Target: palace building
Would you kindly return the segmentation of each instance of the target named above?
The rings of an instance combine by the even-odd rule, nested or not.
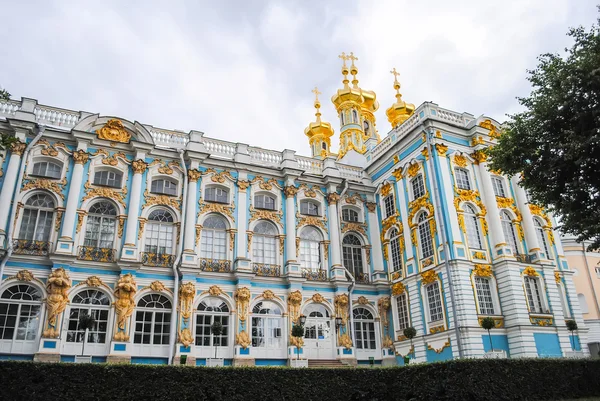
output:
[[[304,129],[312,151],[309,158],[290,150],[275,151],[208,137],[198,131],[172,131],[120,118],[41,105],[35,99],[0,101],[0,131],[18,140],[0,154],[1,177],[0,208],[0,359],[74,361],[77,355],[92,355],[92,362],[179,363],[186,354],[186,364],[205,365],[210,358],[222,358],[225,365],[286,365],[296,357],[335,364],[403,364],[405,356],[422,363],[455,358],[565,356],[586,355],[587,334],[572,278],[552,217],[528,200],[518,182],[488,169],[483,149],[496,143],[501,125],[490,117],[453,112],[428,101],[417,107],[403,100],[395,68],[386,115],[389,122],[376,124],[379,102],[375,93],[359,86],[356,56],[342,54],[342,84],[331,99],[339,118],[339,153],[332,151],[333,123],[322,121],[320,92],[315,89],[315,119]],[[78,323],[80,314],[90,314],[96,321],[86,333]],[[305,338],[291,337],[292,326],[303,321]],[[490,316],[496,325],[489,334],[480,323]],[[211,335],[211,324],[219,321],[225,330],[219,335]],[[579,330],[569,333],[565,321],[576,320]],[[404,329],[414,327],[416,337],[407,340]]]

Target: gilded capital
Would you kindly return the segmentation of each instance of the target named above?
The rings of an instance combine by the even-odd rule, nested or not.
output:
[[[445,156],[448,149],[448,146],[443,144],[437,143],[439,144],[435,144],[435,147],[437,152],[439,156]]]
[[[22,142],[18,141],[16,141],[10,145],[10,150],[12,154],[15,154],[21,156],[23,153],[26,147],[26,144]]]
[[[486,155],[484,150],[480,149],[481,150],[476,150],[475,152],[471,154],[471,156],[475,161],[476,164],[478,164],[486,161],[487,159],[487,155]]]
[[[89,153],[86,152],[82,150],[76,150],[78,151],[74,151],[72,155],[74,160],[75,164],[79,164],[84,165],[88,162],[89,158]]]
[[[284,193],[287,198],[292,197],[296,195],[298,191],[298,189],[296,186],[292,185],[284,187]]]
[[[251,183],[247,180],[238,180],[237,183],[238,187],[240,192],[245,192],[250,184]]]
[[[402,179],[403,175],[403,171],[401,167],[400,167],[398,168],[392,172],[392,177],[393,175],[396,180],[396,181],[400,181]]]
[[[366,206],[368,210],[370,213],[374,213],[376,209],[376,203],[372,202],[366,202]]]
[[[201,175],[200,171],[196,169],[189,169],[188,172],[188,178],[190,182],[197,182]]]
[[[135,174],[143,174],[146,170],[148,166],[148,165],[144,160],[140,159],[132,161],[132,167]]]
[[[334,193],[329,193],[327,196],[327,200],[329,204],[337,204],[340,198],[340,196],[338,193],[332,192]]]

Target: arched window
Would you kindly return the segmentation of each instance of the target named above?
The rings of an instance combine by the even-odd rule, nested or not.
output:
[[[476,213],[473,207],[467,204],[463,206],[464,212],[464,218],[468,244],[469,248],[474,249],[483,249],[483,243],[481,233],[479,227],[478,218]]]
[[[518,244],[515,233],[515,228],[511,218],[509,214],[505,211],[501,211],[500,215],[503,232],[505,238],[514,255],[519,254],[518,248]]]
[[[253,262],[262,264],[275,265],[277,264],[277,247],[278,243],[277,238],[277,230],[273,224],[267,221],[261,221],[254,227],[253,244]]]
[[[390,237],[390,259],[391,263],[392,271],[402,271],[402,258],[400,240],[399,232],[396,228],[392,228],[389,235]]]
[[[6,344],[12,341],[34,341],[37,337],[40,320],[42,295],[35,287],[24,284],[18,284],[9,287],[5,290],[0,297],[0,340],[8,340],[0,342],[0,344]],[[7,349],[3,346],[3,350]]]
[[[398,327],[397,331],[402,333],[404,329],[410,327],[410,318],[408,304],[408,297],[406,291],[396,297],[396,302],[398,318]]]
[[[479,309],[479,314],[486,315],[496,315],[495,311],[492,292],[491,278],[485,277],[475,276],[474,279],[477,298],[478,305]]]
[[[319,206],[316,202],[308,201],[302,201],[300,204],[300,210],[301,214],[307,215],[318,216],[320,215],[319,210]]]
[[[171,317],[171,311],[172,305],[170,300],[161,294],[148,294],[141,298],[137,305],[136,312],[134,339],[134,344],[160,344],[165,345],[169,344],[169,333]]]
[[[525,276],[524,280],[528,304],[530,313],[544,313],[545,309],[543,290],[540,281],[538,277]]]
[[[492,176],[491,178],[494,192],[495,196],[504,197],[506,197],[506,193],[504,187],[504,183],[502,178],[497,176]]]
[[[582,293],[580,293],[577,295],[580,306],[581,312],[583,314],[585,314],[589,313],[589,310],[585,295]]]
[[[36,176],[49,178],[56,179],[60,179],[62,172],[62,165],[52,162],[44,161],[42,162],[38,162],[34,163],[32,173],[31,175]]]
[[[327,144],[324,142],[322,142],[321,145],[322,146],[322,150],[327,150]]]
[[[111,202],[105,201],[99,201],[90,206],[87,221],[84,243],[85,246],[99,248],[113,248],[114,244],[116,224],[116,219],[117,211],[115,207]]]
[[[425,291],[427,304],[428,318],[428,322],[430,325],[435,324],[443,320],[443,306],[440,291],[439,283],[436,279],[434,282],[430,284],[425,287]]]
[[[331,316],[329,311],[323,304],[311,303],[305,308],[304,313],[307,317],[305,328],[305,332],[304,339],[317,340],[317,339],[324,340],[329,339],[331,334]]]
[[[368,120],[364,120],[364,125],[363,123],[364,131],[365,135],[369,136],[370,126]]]
[[[94,185],[102,186],[106,186],[116,188],[120,188],[122,184],[122,178],[123,174],[121,172],[117,172],[110,170],[101,170],[95,172],[94,179]]]
[[[174,243],[173,239],[174,227],[174,219],[171,213],[165,209],[156,209],[151,212],[148,217],[148,222],[145,229],[145,252],[162,255],[168,255],[173,253]]]
[[[345,112],[343,111],[341,112],[340,113],[340,118],[341,126],[344,126],[345,124]]]
[[[343,221],[350,222],[359,222],[359,213],[356,211],[350,208],[347,207],[342,209],[342,217]]]
[[[376,349],[375,321],[372,313],[367,308],[358,307],[353,310],[354,329],[355,339],[355,345],[357,349],[363,350]]]
[[[198,311],[196,317],[196,324],[195,345],[200,346],[228,346],[229,328],[229,308],[223,300],[217,297],[210,297],[203,300],[198,306]],[[223,327],[222,335],[214,336],[211,333],[211,325],[216,322],[220,322]]]
[[[418,220],[418,229],[420,244],[421,254],[421,258],[425,258],[429,257],[433,255],[433,242],[430,224],[427,214],[424,212],[419,215]]]
[[[357,111],[353,109],[352,112],[352,122],[354,123],[358,123],[358,115]]]
[[[36,193],[26,200],[18,238],[31,241],[42,241],[46,242],[50,240],[52,229],[52,224],[54,213],[55,204],[53,199],[50,195],[42,193]]]
[[[205,201],[225,204],[229,203],[228,198],[228,191],[225,189],[217,187],[207,187],[205,190]]]
[[[321,266],[321,258],[320,243],[322,240],[322,235],[316,228],[308,226],[303,229],[300,234],[300,264],[303,269],[313,272],[320,270]]]
[[[456,168],[454,169],[455,173],[456,183],[458,188],[461,189],[465,190],[469,190],[471,189],[471,185],[469,177],[469,172],[465,169],[460,168]]]
[[[269,301],[263,301],[257,303],[252,310],[252,347],[279,348],[283,346],[282,335],[282,310],[276,303]]]
[[[254,207],[260,209],[275,210],[275,197],[269,195],[261,194],[257,194],[254,198]]]
[[[75,295],[73,299],[68,321],[67,342],[83,342],[85,330],[79,327],[79,315],[84,314],[92,316],[95,320],[93,327],[88,332],[87,343],[106,343],[108,327],[108,318],[111,305],[110,299],[104,292],[97,290],[83,290]]]
[[[206,218],[203,225],[201,244],[201,258],[216,260],[223,260],[227,259],[226,248],[226,231],[227,225],[225,219],[222,217],[217,215],[213,215]]]
[[[411,184],[413,196],[413,200],[417,199],[425,195],[425,190],[423,178],[422,174],[420,174],[411,180]]]
[[[156,179],[152,181],[151,186],[151,191],[149,191],[153,193],[164,194],[173,196],[177,196],[177,183],[171,180],[160,178],[161,179]]]
[[[550,252],[550,248],[547,239],[547,237],[542,224],[537,218],[534,218],[534,224],[537,237],[539,243],[543,248],[545,252],[547,260],[548,258],[549,260],[551,256]]]
[[[363,270],[363,265],[362,244],[360,240],[356,235],[352,234],[347,234],[343,239],[343,261],[344,265],[353,275],[355,279],[362,279],[364,271]]]

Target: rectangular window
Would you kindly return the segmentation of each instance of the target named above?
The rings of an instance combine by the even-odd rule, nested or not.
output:
[[[158,179],[152,181],[151,188],[151,193],[156,193],[170,195],[175,196],[177,193],[177,185],[173,182],[168,180]]]
[[[540,286],[540,281],[536,278],[526,276],[528,277],[524,277],[526,291],[529,308],[530,313],[544,313],[543,304],[543,298]]]
[[[57,179],[61,178],[61,166],[55,163],[49,162],[39,162],[34,164],[32,172],[32,175]]]
[[[434,253],[429,221],[426,221],[419,224],[419,235],[421,248],[422,258],[427,258],[433,255]]]
[[[7,340],[12,340],[14,335],[16,324],[17,326],[18,309],[19,305],[17,304],[0,303],[0,339]]]
[[[479,308],[479,314],[488,315],[494,315],[495,313],[492,295],[490,283],[490,279],[476,276],[475,279],[476,291]]]
[[[308,215],[319,216],[319,211],[318,207],[315,203],[306,201],[301,203],[301,214]]]
[[[275,210],[275,199],[272,197],[265,195],[256,195],[255,198],[255,202],[254,207],[260,209]]]
[[[105,186],[117,188],[121,188],[122,174],[112,171],[104,170],[102,171],[97,171],[94,176],[94,185]]]
[[[384,205],[384,218],[387,218],[393,215],[396,211],[395,206],[394,199],[393,195],[389,195],[383,199]]]
[[[201,257],[206,259],[219,260],[226,260],[226,231],[222,230],[216,230],[206,229],[202,231],[201,244]]]
[[[206,188],[205,200],[210,202],[223,203],[227,204],[228,202],[228,192],[225,190],[220,188],[210,187],[211,188]]]
[[[465,190],[470,190],[471,188],[469,177],[469,174],[467,170],[459,168],[455,168],[455,176],[458,189],[459,188]]]
[[[493,188],[495,195],[495,196],[502,197],[506,197],[506,194],[503,183],[503,179],[499,177],[494,176],[492,177],[491,177]]]
[[[425,189],[423,180],[423,176],[419,173],[411,182],[412,189],[413,195],[413,200],[421,197],[425,195]]]
[[[408,294],[404,293],[396,297],[396,301],[398,317],[398,329],[401,333],[406,328],[410,327],[409,313],[408,308],[408,302],[407,295]]]
[[[433,323],[438,322],[443,320],[443,310],[440,292],[439,289],[439,284],[436,280],[435,282],[431,284],[426,287],[426,292],[428,305],[429,315],[429,324]]]
[[[146,233],[145,252],[150,253],[155,253],[160,255],[167,254],[172,254],[173,248],[173,226],[152,223],[146,225]]]
[[[358,222],[359,218],[358,213],[354,210],[348,208],[344,208],[342,211],[342,217],[343,221],[350,222]]]
[[[302,268],[312,271],[318,271],[320,268],[320,246],[319,242],[315,241],[302,240],[300,244],[300,263]]]

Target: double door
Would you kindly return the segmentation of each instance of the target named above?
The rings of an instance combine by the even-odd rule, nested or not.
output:
[[[330,318],[322,317],[308,317],[305,324],[304,351],[304,357],[308,359],[335,359],[334,350],[335,333],[334,333],[332,320]]]

